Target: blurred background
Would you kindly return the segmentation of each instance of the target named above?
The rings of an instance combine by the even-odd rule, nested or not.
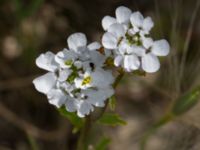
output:
[[[44,73],[42,70],[36,67],[35,62],[36,57],[41,53],[48,51],[57,52],[67,46],[66,39],[71,33],[78,32],[82,32],[86,33],[89,41],[100,40],[103,33],[101,25],[101,19],[106,15],[114,15],[115,8],[121,5],[129,7],[134,11],[140,10],[146,16],[150,16],[153,18],[155,25],[152,31],[152,36],[155,40],[164,38],[168,40],[171,46],[171,50],[170,55],[161,60],[162,66],[159,72],[142,76],[127,75],[117,90],[117,104],[116,110],[127,122],[127,126],[111,127],[102,126],[103,128],[97,125],[93,129],[93,143],[97,142],[100,135],[112,138],[108,150],[138,150],[138,144],[144,132],[169,109],[170,105],[182,94],[200,84],[200,11],[200,0],[122,0],[45,0],[0,0],[0,150],[74,150],[79,133],[72,134],[72,127],[68,120],[59,115],[58,111],[48,103],[46,96],[41,94],[34,89],[32,82],[34,78]],[[200,103],[197,103],[192,109],[182,116],[160,129],[152,136],[148,142],[147,150],[200,150]]]

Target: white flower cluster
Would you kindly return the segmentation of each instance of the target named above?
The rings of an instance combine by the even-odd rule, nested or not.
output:
[[[49,71],[48,73],[35,79],[33,82],[35,87],[38,91],[47,95],[49,102],[57,107],[66,106],[66,111],[73,112],[77,111],[77,115],[80,117],[87,115],[94,110],[94,106],[100,107],[104,107],[104,101],[108,98],[114,94],[112,86],[114,79],[111,72],[104,69],[105,56],[96,50],[100,48],[100,44],[96,42],[87,45],[87,40],[85,35],[81,33],[76,33],[69,36],[67,41],[69,49],[65,49],[59,52],[55,55],[50,52],[46,52],[45,54],[41,54],[36,60],[37,66],[45,70]]]
[[[93,111],[95,106],[98,107],[104,107],[106,100],[114,94],[113,84],[114,80],[111,69],[105,69],[109,64],[113,64],[118,67],[122,68],[126,72],[130,72],[141,69],[149,73],[156,72],[160,67],[158,56],[166,56],[169,52],[170,47],[167,41],[163,39],[163,40],[154,41],[150,38],[149,33],[154,24],[151,18],[149,17],[144,18],[140,12],[133,12],[129,9],[123,6],[121,6],[116,9],[116,18],[109,16],[105,16],[102,21],[102,26],[106,32],[104,34],[102,38],[102,45],[97,42],[94,42],[88,45],[86,36],[82,33],[75,33],[69,36],[67,40],[68,45],[68,49],[64,49],[56,54],[49,52],[40,55],[36,60],[37,66],[49,72],[44,75],[37,78],[33,81],[35,87],[38,91],[47,95],[49,102],[59,108],[64,105],[67,111],[72,112],[77,112],[78,117],[83,117]]]
[[[106,31],[103,36],[102,41],[103,46],[108,49],[113,51],[114,58],[114,62],[115,66],[124,68],[125,71],[130,72],[135,70],[142,69],[145,71],[150,73],[155,72],[160,68],[159,60],[156,56],[164,56],[168,55],[169,51],[169,45],[167,41],[163,39],[155,41],[148,35],[150,31],[154,25],[153,20],[149,17],[144,18],[140,12],[133,12],[129,9],[123,6],[119,6],[116,10],[115,14],[116,18],[109,16],[105,16],[102,21],[102,25],[104,30]]]

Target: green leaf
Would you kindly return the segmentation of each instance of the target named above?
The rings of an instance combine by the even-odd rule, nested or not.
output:
[[[106,150],[108,146],[108,145],[111,141],[111,139],[106,137],[103,137],[96,146],[95,149],[96,150]]]
[[[98,121],[98,123],[102,123],[101,124],[114,126],[119,125],[126,125],[127,123],[117,114],[109,113],[105,113]]]
[[[114,95],[110,97],[109,100],[109,106],[112,111],[114,111],[116,106],[116,97]]]
[[[76,114],[77,113],[72,112],[68,112],[63,105],[62,107],[58,109],[60,113],[68,119],[71,123],[72,124],[74,125],[76,130],[81,128],[82,127],[84,122],[83,119],[79,118]]]
[[[172,113],[177,116],[182,114],[186,112],[192,108],[200,99],[200,86],[196,88],[191,91],[188,92],[179,98],[178,99],[174,105],[172,109]]]

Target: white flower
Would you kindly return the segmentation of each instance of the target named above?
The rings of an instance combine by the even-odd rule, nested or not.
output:
[[[57,79],[55,74],[50,72],[37,78],[33,80],[33,83],[36,89],[40,92],[46,94],[56,85],[56,81]]]
[[[55,72],[58,68],[58,64],[56,63],[54,57],[56,56],[51,52],[46,52],[45,54],[41,54],[36,60],[36,65],[40,68],[48,71]]]
[[[137,46],[131,46],[126,43],[127,42],[122,41],[116,54],[116,56],[114,60],[115,67],[116,66],[120,66],[124,68],[126,70],[124,71],[130,72],[134,70],[137,70],[140,66],[140,62],[138,56],[137,54],[136,56],[136,52],[139,51],[138,54],[144,52],[142,51],[146,51],[145,50]]]
[[[114,77],[113,77],[111,72],[110,71],[106,71],[101,68],[98,68],[93,71],[87,71],[82,75],[78,78],[75,79],[75,84],[77,88],[84,89],[92,87],[93,88],[100,88],[109,87],[114,81]]]
[[[55,61],[59,64],[61,68],[70,68],[71,66],[78,57],[78,55],[73,51],[67,50],[69,49],[64,48],[63,51],[58,52],[55,57]]]
[[[133,33],[141,32],[140,33],[140,34],[145,35],[145,34],[149,34],[149,32],[152,28],[154,25],[153,21],[152,21],[151,17],[148,17],[144,18],[142,14],[139,12],[135,12],[131,14],[130,18],[131,24],[133,28],[131,29]]]
[[[45,54],[41,54],[36,60],[36,64],[38,67],[48,71],[50,72],[45,74],[33,80],[33,84],[34,84],[36,89],[40,92],[46,94],[56,85],[57,76],[56,78],[55,72],[58,70],[58,64],[56,63],[54,58],[55,56],[54,54],[50,52],[46,52]]]
[[[142,60],[142,69],[147,72],[152,73],[157,71],[160,67],[160,63],[158,58],[156,57],[159,56],[164,56],[168,55],[170,47],[167,41],[165,40],[159,40],[154,42],[153,43],[151,47],[150,46],[149,52],[143,55]]]
[[[125,28],[127,28],[130,21],[129,22],[130,16],[132,12],[129,8],[122,6],[121,6],[117,8],[115,12],[116,18],[109,16],[105,16],[102,20],[102,25],[104,30],[108,30],[108,29],[112,24],[117,23],[123,24]]]
[[[85,115],[87,115],[94,110],[94,106],[99,107],[104,107],[105,105],[105,100],[109,97],[111,97],[114,93],[113,89],[111,88],[103,88],[105,89],[100,89],[94,90],[96,89],[90,89],[84,90],[82,91],[82,95],[80,96],[78,102],[79,100],[78,106],[77,113],[79,117],[85,117]]]
[[[87,45],[87,40],[85,34],[81,33],[76,33],[71,35],[70,35],[67,40],[68,45],[70,50],[71,50],[77,53],[81,53],[84,49],[85,51],[86,43]]]
[[[65,106],[67,111],[72,112],[77,112],[78,117],[83,117],[93,111],[95,107],[103,107],[105,100],[112,96],[114,92],[112,85],[114,81],[114,78],[111,72],[103,68],[107,55],[102,55],[98,50],[102,47],[98,42],[94,42],[88,45],[86,37],[83,33],[75,33],[70,36],[67,40],[68,45],[68,49],[64,48],[63,50],[59,52],[55,55],[53,53],[49,52],[40,55],[36,60],[37,66],[50,72],[40,77],[36,78],[33,82],[36,89],[40,92],[46,95],[48,99],[50,104],[54,105],[58,108]]]

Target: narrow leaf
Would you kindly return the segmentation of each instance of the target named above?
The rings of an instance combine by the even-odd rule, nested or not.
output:
[[[172,109],[172,113],[175,115],[180,115],[186,112],[192,108],[200,99],[200,87],[198,87],[192,90],[193,91],[188,92],[184,95],[179,98],[176,102],[173,108]]]

